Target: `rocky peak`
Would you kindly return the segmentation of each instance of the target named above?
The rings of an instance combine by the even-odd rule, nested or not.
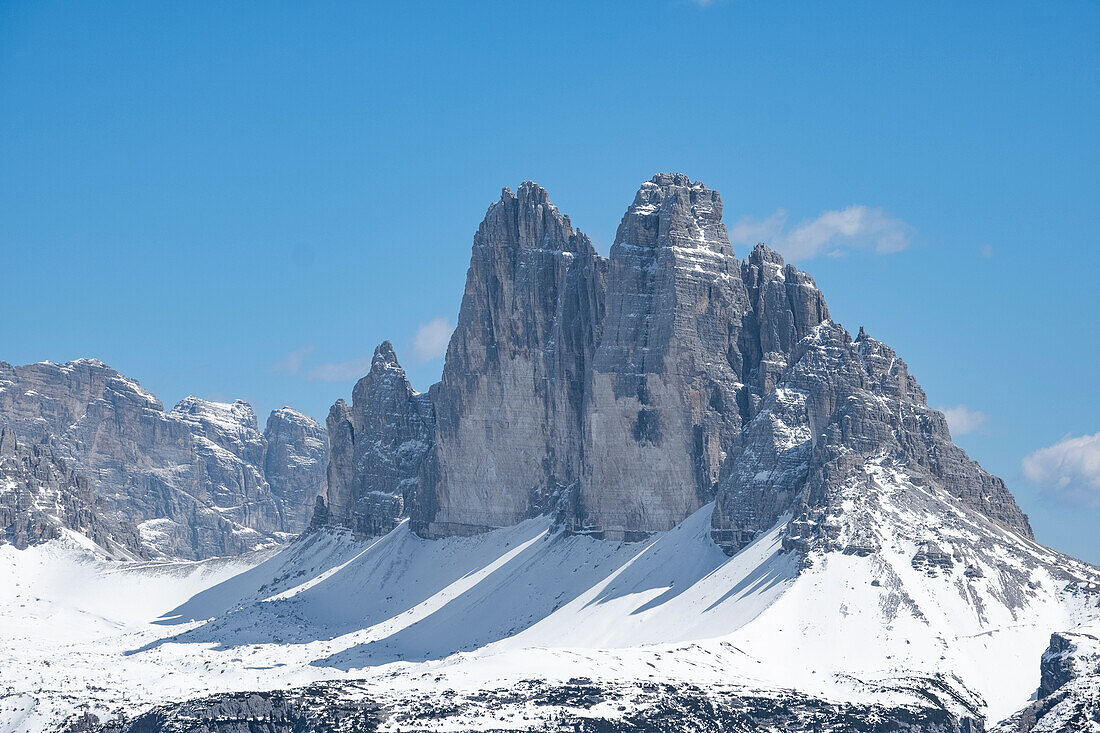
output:
[[[221,403],[190,396],[166,413],[160,401],[140,385],[97,359],[82,359],[64,364],[45,362],[16,367],[0,362],[0,428],[12,429],[33,446],[47,441],[58,458],[86,480],[94,500],[84,502],[90,510],[107,516],[127,518],[139,527],[142,542],[151,554],[193,558],[240,553],[272,541],[295,522],[284,523],[284,513],[264,476],[267,440],[258,430],[255,411],[245,402]],[[79,519],[81,527],[90,527],[89,520]]]
[[[385,341],[375,349],[370,372],[355,385],[351,407],[340,398],[331,409],[327,421],[327,432],[330,449],[327,468],[327,502],[316,505],[321,513],[315,513],[315,523],[328,522],[345,526],[362,535],[374,535],[387,533],[404,516],[423,464],[432,444],[434,423],[433,409],[428,396],[415,393],[389,341]]]
[[[547,191],[533,182],[525,181],[520,186],[516,195],[507,187],[502,190],[501,199],[490,206],[475,236],[474,247],[545,250],[579,253],[590,253],[594,251],[588,237],[579,232],[574,231],[568,216],[562,215],[551,202]]]
[[[555,497],[578,479],[585,384],[603,316],[606,262],[596,254],[587,236],[573,230],[571,222],[552,205],[544,189],[526,181],[515,196],[507,191],[491,206],[475,237],[458,323],[450,343],[441,383],[431,391],[436,417],[434,447],[412,524],[425,536],[468,533],[511,524],[548,509]]]
[[[385,383],[384,389],[389,393],[400,394],[406,397],[416,394],[408,380],[405,372],[398,360],[392,345],[389,341],[383,341],[374,351],[371,368],[367,375],[360,379],[353,389],[353,405],[360,409],[373,399],[372,392],[378,389],[380,384]]]
[[[792,352],[800,340],[810,334],[815,327],[829,319],[829,313],[823,295],[811,276],[784,262],[781,255],[761,243],[756,245],[741,267],[741,275],[750,305],[740,343],[743,358],[742,377],[747,389],[743,403],[745,407],[743,417],[747,420],[754,415],[761,399],[773,389]]]
[[[249,403],[242,400],[236,400],[231,403],[216,402],[191,395],[180,401],[171,411],[171,415],[182,420],[199,425],[206,429],[217,431],[229,435],[244,431],[253,433],[258,431],[258,422],[255,412]]]
[[[722,217],[722,201],[720,195],[700,182],[692,182],[687,176],[680,174],[658,174],[641,186],[621,222],[616,235],[615,245],[621,247],[706,249],[722,255],[733,256]]]
[[[792,527],[806,521],[817,530],[793,529],[802,543],[812,536],[828,544],[828,527],[812,517],[845,516],[842,503],[853,500],[852,489],[873,482],[883,466],[902,466],[906,475],[1023,536],[1032,537],[1028,522],[1001,480],[986,473],[951,441],[943,415],[927,406],[925,394],[892,349],[866,335],[854,342],[846,330],[831,321],[823,321],[796,344],[774,385],[743,432],[741,448],[733,454],[728,473],[720,487],[714,518],[714,538],[729,552],[737,551],[787,512],[797,517]],[[859,548],[875,547],[877,539],[853,528]]]
[[[611,537],[629,537],[670,528],[708,500],[729,447],[735,443],[741,427],[738,394],[742,364],[740,331],[749,302],[722,218],[721,196],[680,174],[661,174],[642,184],[621,222],[611,253],[605,318],[595,356],[587,403],[584,472],[578,501],[572,504],[570,524],[576,529]]]
[[[399,363],[391,342],[386,339],[376,347],[372,359],[371,374],[377,374],[384,371],[404,371]]]
[[[924,394],[900,357],[863,331],[857,341],[833,321],[815,280],[760,243],[741,262],[735,258],[722,218],[721,195],[681,174],[659,174],[642,183],[622,219],[608,260],[601,259],[538,185],[526,182],[490,207],[474,239],[463,302],[440,382],[425,396],[413,392],[388,343],[379,347],[370,373],[356,385],[351,406],[337,401],[327,422],[333,449],[329,469],[329,516],[389,517],[398,495],[408,506],[415,532],[431,537],[479,532],[552,510],[571,531],[627,540],[670,528],[716,497],[715,539],[734,550],[785,514],[823,512],[865,463],[887,456],[968,506],[1025,535],[1031,530],[1001,481],[983,472],[951,443],[942,415],[928,408]],[[416,447],[409,462],[396,454],[404,439]],[[383,531],[391,522],[368,519],[361,531]],[[369,495],[371,504],[353,506]]]
[[[762,269],[767,265],[775,265],[776,270],[781,269],[784,265],[784,260],[781,254],[768,247],[766,243],[761,242],[756,244],[747,259],[747,263],[752,266]]]

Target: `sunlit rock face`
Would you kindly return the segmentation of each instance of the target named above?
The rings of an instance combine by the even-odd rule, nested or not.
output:
[[[331,408],[327,423],[331,454],[328,466],[327,506],[323,507],[325,522],[345,526],[362,535],[379,535],[390,531],[407,513],[406,508],[433,440],[434,416],[429,398],[414,391],[390,344],[387,340],[375,349],[370,372],[355,385],[350,407],[341,399]]]
[[[800,341],[752,420],[744,427],[742,444],[731,460],[729,471],[719,489],[714,517],[714,539],[729,552],[736,552],[785,514],[792,514],[791,541],[797,545],[820,540],[828,544],[843,521],[845,499],[859,502],[850,487],[873,481],[874,466],[888,465],[910,477],[914,483],[943,494],[1028,538],[1032,536],[1030,526],[1002,480],[989,474],[952,443],[943,414],[928,407],[924,392],[892,349],[861,331],[855,341],[841,326],[826,320]],[[878,541],[870,535],[852,543],[855,550],[866,551]]]
[[[158,399],[135,382],[98,360],[83,359],[63,364],[44,362],[18,367],[0,362],[0,423],[26,445],[47,444],[51,453],[79,478],[76,494],[108,524],[115,523],[119,540],[109,545],[127,545],[132,554],[194,558],[239,554],[280,540],[303,525],[285,521],[281,500],[264,477],[268,442],[259,430],[253,408],[241,401],[226,404],[189,396],[167,413]],[[90,536],[106,536],[94,527],[103,523],[76,518],[69,528]],[[137,526],[140,548],[134,545],[125,526]],[[328,458],[318,454],[315,459],[323,466]],[[63,491],[66,487],[57,484],[50,491]]]
[[[83,534],[105,550],[109,556],[126,559],[145,557],[148,553],[133,522],[106,515],[97,501],[95,493],[87,477],[59,454],[56,447],[47,442],[29,443],[23,440],[10,428],[0,427],[0,544],[9,543],[19,550],[60,537],[66,529]]]
[[[567,520],[575,528],[615,539],[669,528],[710,499],[727,451],[735,444],[742,424],[738,401],[743,365],[740,335],[749,300],[722,220],[721,196],[682,175],[660,175],[643,184],[621,222],[611,251],[606,314],[593,364],[585,415],[584,467],[579,494]]]
[[[284,407],[270,412],[264,431],[264,438],[267,444],[264,466],[264,473],[280,509],[284,531],[294,533],[302,531],[310,521],[317,497],[325,493],[328,456],[328,438],[326,429],[312,418],[288,407]]]
[[[515,523],[535,514],[547,512],[580,479],[586,383],[602,320],[606,262],[596,254],[588,237],[574,230],[568,218],[558,211],[543,188],[527,181],[514,193],[507,189],[489,209],[476,235],[457,327],[450,343],[441,382],[430,390],[436,416],[434,448],[412,514],[415,529],[425,536],[471,533]]]

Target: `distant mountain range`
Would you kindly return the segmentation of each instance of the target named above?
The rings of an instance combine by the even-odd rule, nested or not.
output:
[[[142,386],[97,360],[83,359],[65,364],[39,363],[16,368],[0,361],[0,421],[5,449],[0,451],[0,536],[18,547],[56,537],[64,526],[83,533],[117,557],[200,558],[236,554],[286,540],[307,526],[317,493],[323,490],[328,448],[324,429],[311,418],[286,408],[272,412],[262,434],[251,406],[241,401],[226,405],[190,396],[168,411]]]

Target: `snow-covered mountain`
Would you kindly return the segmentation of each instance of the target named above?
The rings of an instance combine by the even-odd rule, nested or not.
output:
[[[0,545],[0,613],[13,632],[0,642],[0,730],[207,731],[531,730],[1051,731],[1100,730],[1100,570],[1039,545],[1007,486],[963,453],[903,360],[882,341],[834,323],[815,281],[762,244],[740,261],[728,244],[719,194],[681,175],[660,174],[642,185],[623,218],[609,258],[603,258],[533,182],[502,192],[476,233],[462,306],[440,383],[417,394],[387,341],[377,348],[370,372],[329,413],[327,473],[309,531],[283,548],[200,562],[107,560],[104,548],[150,528],[119,511],[114,525],[59,520],[46,537],[35,522],[16,523],[23,550]],[[147,406],[165,436],[184,435],[194,455],[182,474],[204,476],[213,504],[238,527],[266,520],[275,489],[302,512],[317,491],[319,433],[296,422],[259,434],[249,407],[188,400],[167,414]],[[85,430],[54,430],[77,470],[102,466],[131,472],[176,443],[156,434],[139,451],[96,462]],[[5,398],[17,432],[52,416],[52,403]],[[286,481],[270,480],[272,454]]]

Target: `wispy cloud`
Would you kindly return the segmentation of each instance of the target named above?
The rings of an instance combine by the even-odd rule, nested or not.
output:
[[[942,407],[938,408],[945,416],[952,435],[955,437],[976,432],[980,427],[988,421],[988,417],[985,413],[970,408],[965,405],[958,405],[951,407]]]
[[[298,373],[302,368],[305,358],[315,349],[315,345],[306,345],[287,354],[276,362],[273,366],[273,370],[278,371],[294,373]]]
[[[730,228],[730,238],[732,243],[750,246],[763,241],[790,260],[808,259],[820,254],[839,255],[850,249],[872,249],[881,254],[896,253],[908,247],[911,239],[911,226],[880,209],[857,204],[841,210],[826,211],[816,218],[788,227],[788,212],[781,208],[765,219],[743,218]]]
[[[370,371],[372,356],[366,356],[342,362],[335,362],[320,364],[309,371],[308,378],[312,381],[337,382],[356,379],[365,375]]]
[[[1073,504],[1100,508],[1100,432],[1092,435],[1076,437],[1068,435],[1059,442],[1031,453],[1023,459],[1022,466],[1025,476],[1032,481],[1041,485],[1045,493]]]
[[[981,247],[981,254],[983,258],[988,259],[992,258],[993,254],[993,246],[990,244],[986,244]]]
[[[450,338],[454,328],[447,318],[440,317],[421,325],[414,338],[412,348],[414,358],[419,362],[427,362],[445,355]]]

